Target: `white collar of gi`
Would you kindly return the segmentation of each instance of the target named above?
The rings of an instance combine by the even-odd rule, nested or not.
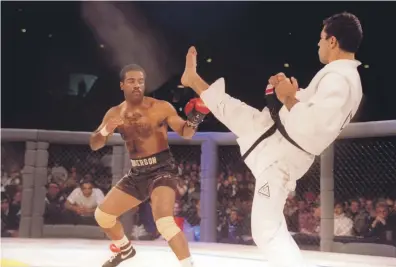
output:
[[[340,59],[338,60],[332,61],[332,62],[326,65],[327,66],[331,67],[338,66],[345,66],[349,65],[355,67],[357,67],[362,64],[361,62],[357,60],[344,59]]]

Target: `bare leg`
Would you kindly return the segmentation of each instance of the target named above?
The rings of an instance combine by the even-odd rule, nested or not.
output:
[[[139,205],[142,202],[137,199],[130,195],[129,195],[115,187],[114,186],[106,196],[103,202],[99,207],[102,212],[118,217],[123,214],[127,211]],[[117,218],[115,225],[109,228],[105,228],[101,226],[103,230],[106,234],[111,240],[121,240],[125,235],[123,227]]]
[[[175,193],[173,189],[169,187],[163,186],[159,186],[153,190],[151,197],[154,220],[157,221],[162,218],[171,216],[172,218],[173,216],[175,200]],[[181,261],[190,257],[190,253],[187,240],[185,237],[184,233],[181,231],[178,233],[168,241],[168,243],[178,259]]]

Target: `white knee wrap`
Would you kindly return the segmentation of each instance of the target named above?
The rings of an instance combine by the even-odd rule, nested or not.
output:
[[[167,217],[163,217],[157,220],[156,223],[157,228],[159,232],[164,238],[165,240],[169,241],[180,232],[181,232],[180,228],[176,224],[173,216],[169,216]]]
[[[107,229],[107,228],[111,228],[116,224],[117,216],[106,213],[102,211],[98,208],[96,208],[95,213],[94,215],[97,222],[100,227]]]

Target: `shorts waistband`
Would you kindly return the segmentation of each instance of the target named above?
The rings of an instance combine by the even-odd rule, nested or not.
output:
[[[168,160],[173,157],[169,149],[167,149],[158,153],[142,158],[131,159],[132,168],[146,167],[150,166],[154,166],[158,164],[160,164]]]

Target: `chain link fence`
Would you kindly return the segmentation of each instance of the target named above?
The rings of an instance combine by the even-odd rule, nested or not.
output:
[[[1,207],[2,211],[1,226],[1,236],[3,237],[18,236],[18,232],[20,220],[21,211],[22,193],[23,175],[25,152],[25,142],[2,142],[1,143]]]
[[[178,165],[179,173],[181,179],[178,188],[178,195],[175,207],[175,219],[178,225],[183,229],[187,236],[188,240],[192,240],[199,241],[199,232],[200,218],[199,214],[200,206],[200,182],[201,178],[200,169],[201,149],[201,145],[171,145],[171,150]]]
[[[389,228],[385,225],[396,225],[395,217],[396,215],[394,201],[396,198],[396,137],[383,137],[381,138],[369,138],[336,140],[334,149],[335,157],[334,163],[335,195],[336,202],[335,213],[335,230],[334,234],[337,236],[356,236],[386,240],[385,230],[379,230],[382,223],[385,228]],[[374,223],[376,220],[383,221],[378,223]],[[344,216],[349,219],[343,219]]]
[[[240,154],[239,147],[234,145],[219,147],[219,173],[217,178],[218,184],[218,220],[217,227],[218,242],[227,243],[236,243],[249,245],[253,245],[251,234],[251,209],[255,186],[255,179],[248,168],[240,159]],[[318,203],[320,188],[320,159],[318,156],[312,166],[302,179],[298,181],[296,190],[288,197],[285,207],[284,212],[288,226],[290,232],[298,233],[294,235],[297,242],[300,246],[310,246],[319,247],[319,239],[312,237],[317,233],[316,231],[320,217],[318,210],[319,203]],[[231,234],[229,230],[232,226],[233,230],[237,224],[238,231],[241,236],[237,238]],[[310,235],[306,234],[310,231]],[[298,234],[301,232],[305,234]]]
[[[82,181],[88,181],[92,182],[81,184],[82,188],[87,194],[92,191],[92,195],[96,197],[97,193],[105,195],[110,190],[112,181],[111,165],[112,157],[112,146],[107,146],[97,151],[92,151],[88,145],[68,145],[50,144],[48,151],[49,152],[48,169],[48,179],[46,200],[46,208],[43,221],[47,224],[84,224],[95,225],[96,223],[93,216],[94,208],[83,210],[83,211],[76,208],[71,208],[67,200],[70,197],[70,199],[79,198],[74,189],[79,188]],[[76,205],[74,202],[70,204]],[[70,196],[73,192],[73,197]]]

